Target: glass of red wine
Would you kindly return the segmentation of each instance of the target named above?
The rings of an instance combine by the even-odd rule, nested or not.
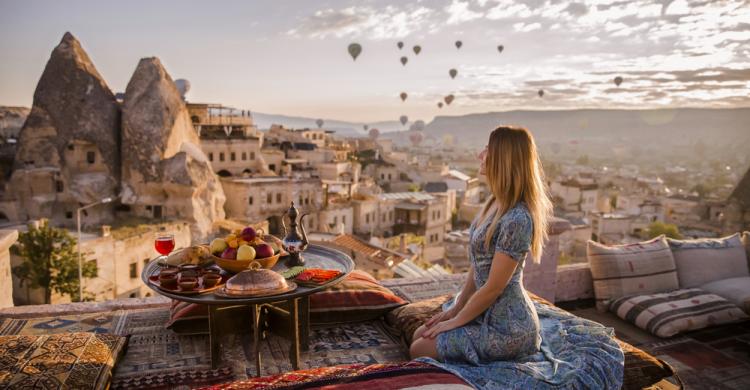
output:
[[[155,241],[155,247],[156,251],[160,253],[163,258],[170,254],[174,248],[175,244],[174,235],[170,233],[159,232],[156,236]]]

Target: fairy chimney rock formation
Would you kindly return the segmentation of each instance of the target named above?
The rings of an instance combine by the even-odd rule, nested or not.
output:
[[[70,215],[79,205],[93,202],[116,194],[120,175],[119,131],[120,119],[119,106],[113,94],[76,38],[71,33],[66,33],[51,55],[35,90],[32,108],[18,138],[18,146],[7,196],[17,202],[15,219],[46,217],[62,222],[71,221]],[[106,210],[102,215],[95,219],[108,219]]]
[[[173,81],[158,58],[144,58],[139,63],[126,89],[122,112],[122,181],[123,193],[122,202],[131,206],[137,214],[148,216],[176,217],[189,220],[194,239],[205,238],[210,232],[213,221],[223,219],[225,198],[222,187],[207,158],[200,148],[197,134],[193,127],[186,107]]]

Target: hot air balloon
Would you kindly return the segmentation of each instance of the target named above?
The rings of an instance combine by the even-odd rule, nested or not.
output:
[[[417,55],[421,52],[421,47],[419,45],[415,45],[413,48],[413,50],[416,56]]]
[[[462,45],[462,41],[459,40],[455,42],[455,45],[457,49],[460,49]]]
[[[455,78],[457,74],[457,70],[455,69],[451,69],[449,70],[449,74],[453,80],[454,78],[455,80]]]
[[[623,81],[623,78],[619,76],[618,76],[614,78],[614,82],[618,88]]]
[[[497,45],[497,50],[501,53],[503,52],[504,48],[504,46],[503,45],[499,45],[498,47]]]
[[[408,58],[404,56],[400,58],[400,62],[405,66],[408,61]]]
[[[406,100],[408,96],[407,93],[403,92],[401,94],[400,92],[400,97],[402,101],[405,101]]]
[[[369,128],[370,127],[366,124],[364,125],[363,126],[364,131],[367,131]]]
[[[317,119],[316,122],[315,122],[319,129],[320,128],[321,128],[324,123],[325,122],[321,119]]]
[[[437,104],[438,108],[442,109],[441,108],[443,107],[443,103],[442,102],[438,102]]]
[[[541,97],[543,97],[544,93],[544,91],[540,89],[538,92],[538,96]]]
[[[372,128],[374,129],[369,130],[368,136],[369,134],[370,138],[375,139],[378,137],[380,132],[379,131],[377,128]]]
[[[405,125],[408,121],[408,117],[406,115],[402,115],[399,119],[402,125]]]
[[[446,104],[450,105],[451,103],[454,99],[454,95],[451,94],[444,97],[444,100]]]
[[[178,79],[174,81],[174,82],[180,94],[184,101],[185,95],[190,89],[190,85],[191,86],[189,81],[185,79]]]
[[[422,132],[418,131],[414,131],[410,132],[409,138],[411,142],[414,146],[418,146],[422,141],[424,137]]]
[[[399,41],[397,44],[397,46],[399,50],[403,48],[404,44],[403,42]]]
[[[352,56],[353,60],[357,60],[355,59],[361,54],[362,50],[362,48],[360,44],[356,43],[353,43],[348,46],[348,51],[351,56]]]
[[[413,131],[423,131],[425,127],[425,122],[422,120],[417,120],[410,126],[410,130]]]

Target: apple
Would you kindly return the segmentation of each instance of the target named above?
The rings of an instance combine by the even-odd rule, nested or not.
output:
[[[252,246],[248,245],[242,245],[238,248],[236,256],[237,261],[238,260],[251,260],[255,259],[256,255],[256,251]]]
[[[211,253],[217,255],[223,252],[228,246],[225,240],[221,238],[215,238],[210,244],[210,249]]]
[[[275,242],[271,242],[267,244],[273,248],[274,254],[278,254],[280,251],[280,246]]]
[[[257,233],[255,229],[249,226],[243,229],[240,234],[240,237],[244,240],[248,242],[253,242],[257,236]]]
[[[269,245],[265,243],[254,246],[256,253],[256,257],[259,258],[265,258],[274,256],[274,252],[273,248]]]
[[[234,260],[236,259],[237,255],[237,249],[229,247],[225,249],[221,255],[221,258],[225,259]]]

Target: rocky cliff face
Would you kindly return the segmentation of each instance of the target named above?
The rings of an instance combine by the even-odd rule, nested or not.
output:
[[[210,233],[212,222],[224,218],[223,206],[225,201],[223,190],[206,157],[199,147],[199,140],[190,120],[188,112],[173,81],[157,58],[144,58],[139,63],[126,89],[122,117],[122,169],[123,203],[137,206],[162,206],[166,217],[186,218],[192,222],[193,237],[197,239],[205,237]]]
[[[41,217],[59,217],[75,209],[76,205],[93,202],[117,193],[120,170],[119,136],[120,110],[113,94],[76,38],[67,32],[53,51],[36,88],[32,108],[19,135],[13,170],[7,195],[16,200],[23,215],[18,215],[19,219]],[[70,191],[74,183],[82,183],[89,188],[85,191]]]

